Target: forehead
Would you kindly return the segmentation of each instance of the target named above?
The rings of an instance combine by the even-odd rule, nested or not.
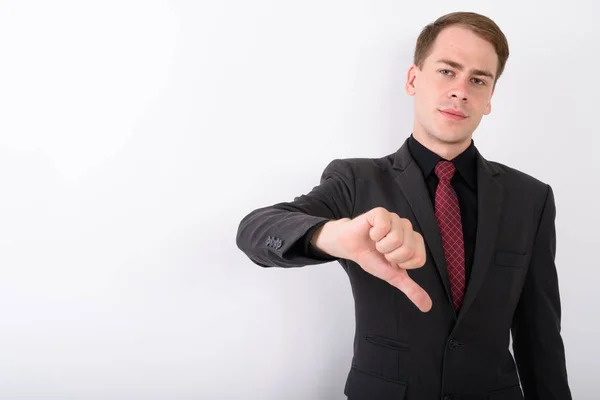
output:
[[[492,44],[479,36],[467,28],[459,26],[451,26],[441,31],[433,44],[431,52],[425,61],[434,62],[440,59],[448,59],[464,65],[469,69],[486,69],[495,72],[498,64],[498,57]]]

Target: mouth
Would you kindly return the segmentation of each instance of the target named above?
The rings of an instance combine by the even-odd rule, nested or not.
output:
[[[467,118],[467,116],[462,112],[458,110],[450,109],[444,109],[442,110],[438,110],[443,116],[449,119],[454,120],[463,120]]]

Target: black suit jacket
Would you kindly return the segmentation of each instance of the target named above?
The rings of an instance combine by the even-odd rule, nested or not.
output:
[[[338,260],[349,277],[355,302],[356,326],[353,357],[344,392],[352,400],[367,399],[454,400],[567,400],[571,398],[567,377],[564,348],[561,336],[561,308],[555,258],[555,203],[551,187],[528,175],[498,163],[487,161],[477,151],[478,217],[474,258],[463,306],[457,314],[452,306],[450,287],[440,234],[424,180],[405,143],[396,153],[377,159],[340,159],[332,161],[323,172],[320,184],[307,193],[290,201],[254,210],[242,219],[237,232],[237,246],[255,263],[264,267],[299,267],[331,260],[308,251],[305,245],[316,226],[335,219],[355,217],[376,207],[382,207],[412,221],[414,230],[422,234],[426,243],[427,261],[422,268],[409,271],[409,275],[429,293],[434,307],[427,313],[420,312],[398,289],[367,273],[355,263],[342,259]],[[508,349],[512,331],[514,358]]]

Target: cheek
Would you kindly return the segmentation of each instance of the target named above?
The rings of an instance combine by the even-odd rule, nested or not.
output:
[[[420,92],[420,96],[419,103],[423,105],[432,106],[437,106],[439,102],[441,90],[433,81],[421,88]]]
[[[479,115],[480,113],[481,115],[482,116],[488,113],[489,111],[489,102],[486,100],[485,100],[481,102],[477,109]]]
[[[421,118],[430,119],[432,111],[436,108],[437,105],[433,98],[424,93],[422,93],[419,97],[415,99],[415,103],[414,106],[418,114]]]
[[[484,111],[486,107],[487,107],[491,100],[491,96],[490,93],[481,91],[480,93],[473,93],[473,101],[477,106],[479,108]]]

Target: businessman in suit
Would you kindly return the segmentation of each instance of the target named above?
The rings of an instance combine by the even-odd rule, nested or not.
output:
[[[379,158],[334,159],[325,169],[318,186],[291,201],[256,209],[243,218],[237,232],[237,246],[259,266],[290,268],[338,260],[349,277],[355,302],[356,326],[353,357],[344,392],[350,400],[370,399],[395,400],[571,400],[561,329],[561,307],[555,259],[555,201],[550,185],[502,164],[484,159],[471,138],[483,115],[490,114],[492,94],[510,53],[505,36],[493,20],[475,13],[458,12],[445,15],[423,29],[417,41],[413,65],[408,70],[405,89],[415,102],[413,132],[395,153]],[[512,333],[514,358],[508,349]]]

